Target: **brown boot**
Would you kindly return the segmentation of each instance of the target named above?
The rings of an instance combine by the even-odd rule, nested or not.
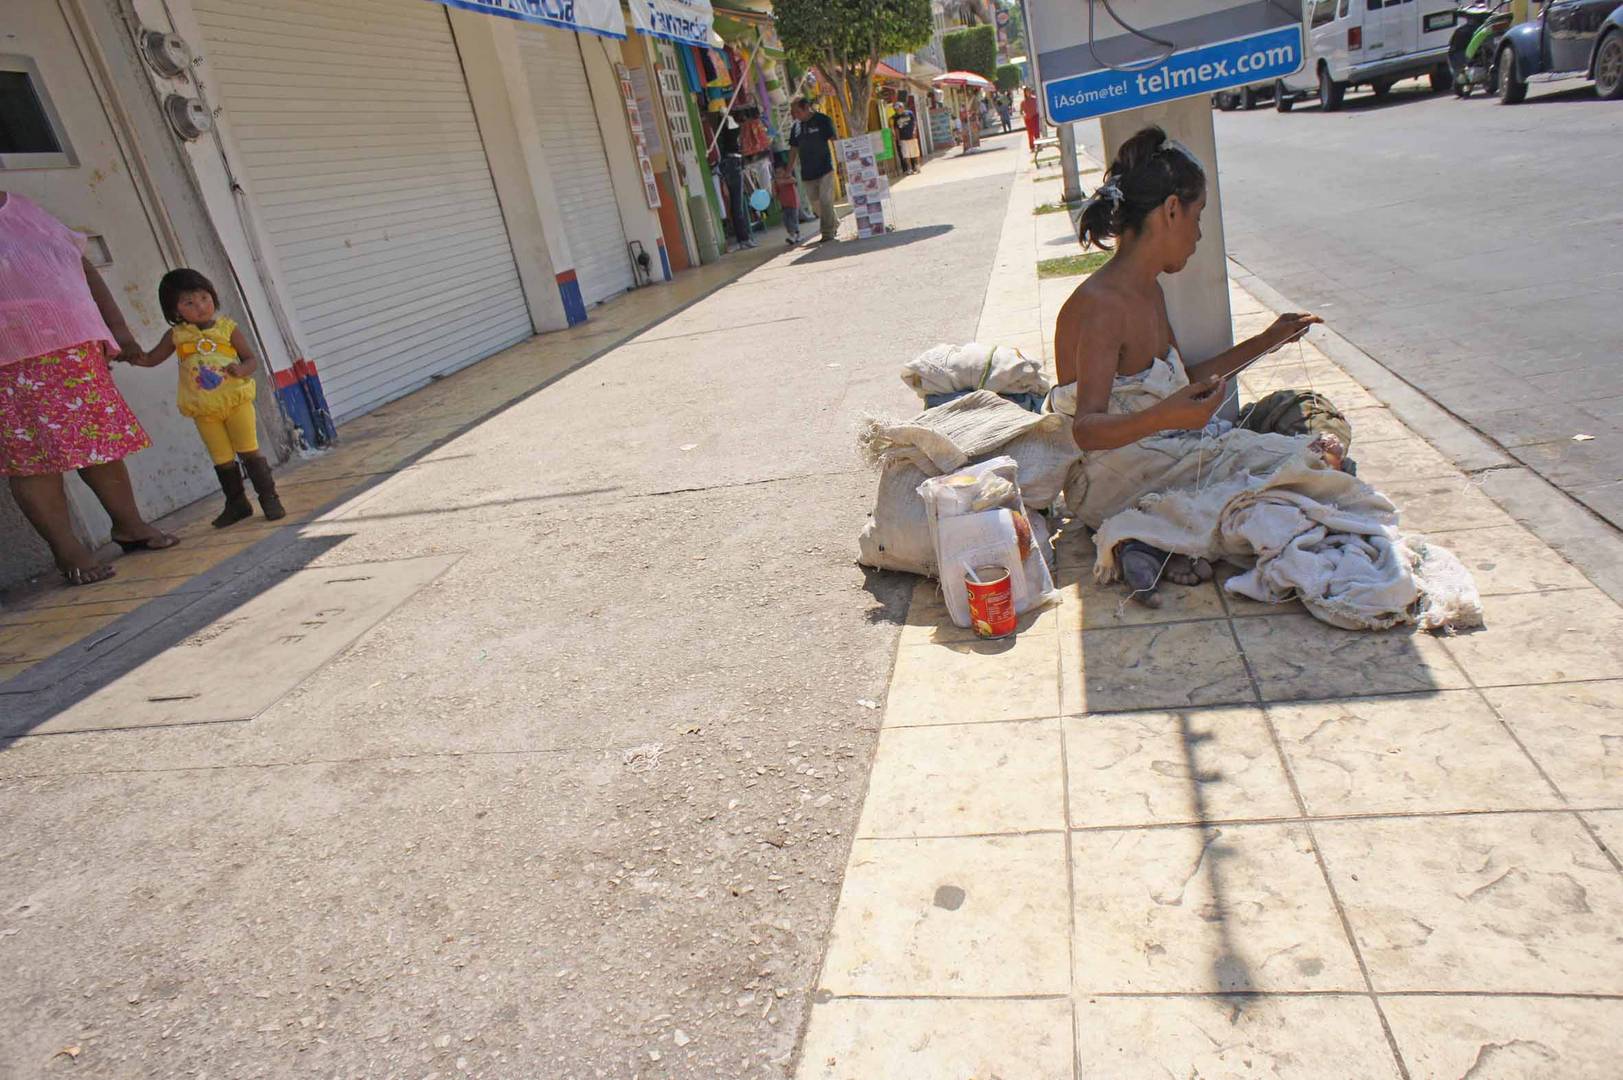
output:
[[[237,463],[233,462],[226,465],[216,465],[215,471],[226,500],[223,510],[212,522],[214,528],[224,528],[252,516],[253,510],[245,494],[243,475]]]
[[[279,498],[269,462],[261,454],[243,455],[242,461],[260,502],[260,509],[265,519],[274,521],[285,517],[286,512]]]

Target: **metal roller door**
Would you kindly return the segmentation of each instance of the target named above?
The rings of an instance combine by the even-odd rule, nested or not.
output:
[[[527,337],[534,331],[444,7],[419,0],[276,0],[193,0],[212,77],[255,201],[286,281],[308,354],[319,366],[329,403],[338,418],[358,414]]]
[[[519,23],[519,42],[540,140],[557,197],[582,296],[588,305],[621,294],[634,284],[625,235],[611,181],[609,168],[576,33]]]

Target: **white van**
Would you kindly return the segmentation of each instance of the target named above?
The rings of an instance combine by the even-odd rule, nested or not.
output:
[[[1446,57],[1456,17],[1452,0],[1304,0],[1304,13],[1307,59],[1301,71],[1276,83],[1276,108],[1287,112],[1295,101],[1316,96],[1325,111],[1340,109],[1346,89],[1358,85],[1369,85],[1377,97],[1383,97],[1398,80],[1429,74],[1434,89],[1446,90],[1452,81]]]

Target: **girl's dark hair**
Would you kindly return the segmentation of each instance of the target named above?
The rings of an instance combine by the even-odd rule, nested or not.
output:
[[[208,292],[217,310],[220,304],[215,286],[202,274],[190,268],[181,268],[170,271],[164,275],[159,284],[158,293],[161,311],[169,324],[176,325],[184,321],[177,312],[178,301],[182,294],[192,292]]]
[[[1137,133],[1120,147],[1101,185],[1083,209],[1077,235],[1082,244],[1108,250],[1112,239],[1140,230],[1147,216],[1174,194],[1186,205],[1197,201],[1206,190],[1206,178],[1201,165],[1178,145],[1169,141],[1162,128],[1150,125]]]

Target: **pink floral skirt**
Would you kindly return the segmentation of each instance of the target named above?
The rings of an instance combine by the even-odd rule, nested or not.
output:
[[[150,445],[150,440],[121,394],[108,369],[105,343],[97,341],[81,344],[0,367],[0,475],[22,476],[57,473],[119,460]]]

